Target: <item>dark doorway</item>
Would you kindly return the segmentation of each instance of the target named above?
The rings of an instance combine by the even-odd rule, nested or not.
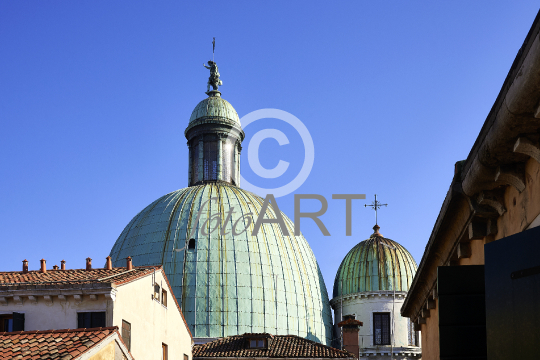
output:
[[[515,359],[526,360],[540,358],[538,351],[538,345],[540,341],[540,226],[532,229],[501,239],[485,245],[486,295],[486,314],[488,355],[490,360]]]
[[[471,265],[469,266],[444,266],[438,268],[438,302],[440,360],[474,359],[487,359],[485,300],[484,265]]]

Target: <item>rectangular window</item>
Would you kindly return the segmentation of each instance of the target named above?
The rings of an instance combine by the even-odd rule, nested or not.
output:
[[[390,313],[373,313],[373,341],[374,345],[391,345],[390,334]]]
[[[163,290],[162,291],[162,303],[166,308],[167,304],[167,291]]]
[[[155,300],[159,301],[160,297],[160,287],[156,282],[154,285],[154,294],[153,296]]]
[[[250,348],[266,348],[266,339],[251,339],[250,342]]]
[[[192,146],[191,151],[191,184],[195,184],[198,180],[199,166],[199,146],[198,141]]]
[[[124,320],[122,320],[122,339],[126,345],[129,351],[131,351],[131,324],[128,322]]]
[[[87,328],[106,327],[105,320],[105,312],[79,312],[78,315],[78,328]]]
[[[168,360],[168,348],[167,344],[162,343],[162,360]]]
[[[184,354],[184,360],[189,360],[189,356],[186,354]]]
[[[218,148],[217,141],[204,141],[204,160],[203,162],[204,180],[217,180],[217,171],[218,163],[217,159],[218,155]]]
[[[13,330],[13,315],[11,314],[7,314],[5,315],[0,315],[0,332],[12,332]]]

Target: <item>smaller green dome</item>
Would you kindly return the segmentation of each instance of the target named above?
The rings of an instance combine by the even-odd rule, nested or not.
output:
[[[395,291],[408,291],[415,275],[417,269],[417,265],[411,254],[400,244],[390,239],[384,238],[379,232],[380,227],[375,225],[373,234],[366,240],[359,243],[346,255],[339,268],[334,282],[333,297],[363,292],[378,291],[394,291],[394,277],[396,285]]]
[[[240,120],[236,111],[230,103],[221,97],[219,91],[209,91],[209,97],[203,100],[196,106],[191,115],[189,122],[190,124],[200,119],[209,118],[224,120],[228,120],[240,125]]]

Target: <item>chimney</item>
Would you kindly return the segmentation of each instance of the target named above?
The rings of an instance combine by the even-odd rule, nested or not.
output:
[[[46,261],[45,259],[41,259],[40,261],[41,265],[40,272],[42,273],[46,273]]]
[[[355,319],[355,315],[345,315],[340,323],[338,323],[338,327],[342,327],[343,339],[343,349],[353,354],[358,358],[359,356],[359,329],[363,324],[362,322]]]
[[[126,259],[127,261],[127,266],[126,264],[127,270],[132,270],[133,268],[132,259],[129,255]]]
[[[106,260],[106,264],[105,268],[108,270],[112,270],[112,260],[110,256],[107,256]]]
[[[23,267],[22,272],[23,274],[28,273],[28,262],[25,258],[25,260],[23,260]]]
[[[62,260],[61,263],[61,268],[59,269],[64,270],[66,270],[65,263],[66,265],[66,261],[64,260]]]
[[[86,257],[86,271],[92,270],[92,260],[89,256],[87,259]]]
[[[53,268],[53,270],[58,270],[59,269],[58,265],[54,265]]]

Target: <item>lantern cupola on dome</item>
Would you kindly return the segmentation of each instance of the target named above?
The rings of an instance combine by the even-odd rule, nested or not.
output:
[[[223,83],[219,78],[218,66],[214,61],[208,61],[209,66],[205,65],[211,72],[208,84],[207,99],[202,100],[195,108],[192,113],[185,134],[188,141],[189,155],[188,186],[192,186],[212,182],[224,182],[239,186],[240,172],[240,161],[241,143],[245,136],[240,124],[240,120],[236,111],[229,102],[221,98],[221,93],[216,89]],[[213,90],[208,89],[212,86]]]

